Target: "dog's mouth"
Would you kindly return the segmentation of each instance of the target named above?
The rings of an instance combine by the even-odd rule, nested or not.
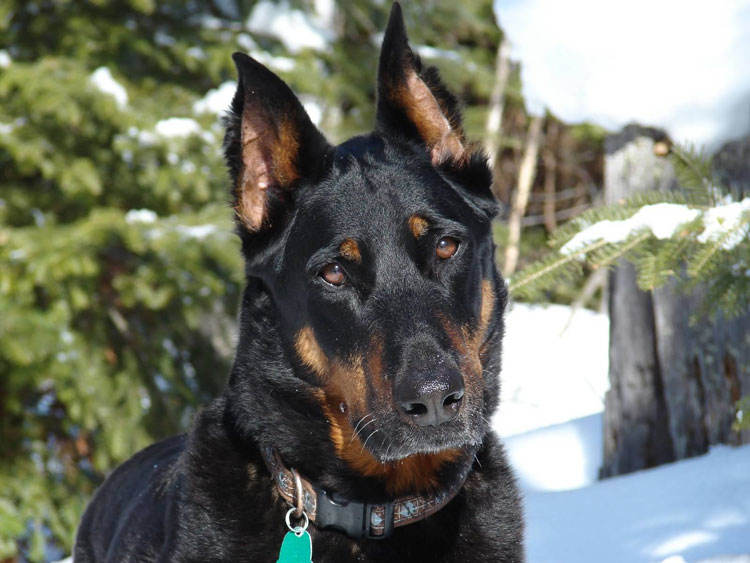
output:
[[[480,444],[487,429],[485,423],[471,425],[464,421],[455,421],[438,427],[416,428],[389,421],[379,425],[376,418],[372,417],[369,422],[362,422],[357,432],[362,451],[367,451],[379,462],[383,463],[400,461],[413,456],[421,456],[446,455],[450,453],[474,448]]]

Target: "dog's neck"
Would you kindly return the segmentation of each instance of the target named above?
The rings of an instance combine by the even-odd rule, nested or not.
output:
[[[293,469],[286,466],[275,448],[268,446],[263,448],[262,455],[279,494],[288,504],[298,517],[309,519],[319,529],[333,529],[344,532],[354,539],[380,539],[389,537],[395,528],[415,523],[441,510],[451,501],[461,488],[473,464],[473,458],[465,463],[451,485],[434,493],[405,495],[388,501],[376,502],[369,500],[347,499],[320,488]]]

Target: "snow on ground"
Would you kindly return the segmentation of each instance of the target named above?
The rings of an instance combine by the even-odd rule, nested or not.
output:
[[[559,423],[602,411],[604,394],[608,388],[608,356],[609,324],[606,315],[583,309],[577,312],[566,331],[565,327],[570,318],[570,308],[561,305],[539,306],[512,304],[506,318],[506,334],[503,345],[503,356],[501,406],[494,420],[494,427],[501,435],[505,436]]]
[[[682,0],[632,0],[625,2],[610,0],[493,0],[499,25],[507,32],[513,48],[513,56],[521,61],[524,95],[538,114],[545,105],[567,122],[592,120],[612,130],[634,120],[667,128],[678,142],[690,141],[713,146],[721,141],[750,132],[750,65],[746,63],[750,48],[750,3],[746,0],[723,0],[719,2],[686,2]]]
[[[508,314],[504,354],[502,402],[493,426],[502,435],[526,499],[528,563],[684,563],[689,562],[750,563],[750,446],[735,448],[721,446],[700,457],[600,482],[596,480],[602,457],[602,397],[607,388],[608,323],[605,315],[584,310],[577,313],[564,333],[562,329],[570,319],[569,308],[561,306],[531,306],[515,304]]]
[[[528,521],[527,540],[530,563],[594,562],[627,563],[662,561],[669,557],[681,556],[687,561],[699,561],[710,557],[750,553],[750,446],[736,448],[714,447],[708,455],[596,483],[581,489],[559,492],[527,492],[525,501]]]

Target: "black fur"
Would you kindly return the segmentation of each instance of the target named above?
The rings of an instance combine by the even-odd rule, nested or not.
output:
[[[118,468],[97,491],[80,524],[74,553],[75,562],[275,562],[284,533],[287,506],[277,493],[259,452],[264,444],[274,445],[284,460],[318,486],[346,497],[373,502],[393,498],[384,478],[364,475],[343,458],[332,437],[332,416],[324,401],[339,402],[325,378],[307,363],[298,346],[300,331],[310,327],[325,358],[379,360],[386,389],[416,371],[427,377],[435,364],[461,370],[468,392],[455,419],[437,427],[418,427],[394,406],[393,397],[375,389],[374,368],[366,368],[363,394],[350,405],[341,399],[341,417],[353,427],[366,413],[377,419],[368,431],[361,450],[386,465],[417,454],[432,455],[457,447],[461,458],[444,464],[437,473],[440,488],[451,486],[463,464],[474,459],[472,470],[459,494],[436,515],[396,530],[390,539],[353,540],[338,532],[311,529],[314,562],[523,562],[523,519],[517,490],[503,448],[486,423],[498,405],[500,356],[506,288],[494,264],[491,222],[497,208],[490,192],[491,177],[484,157],[477,153],[456,161],[434,162],[417,129],[390,96],[389,83],[398,84],[410,68],[417,71],[462,140],[457,101],[440,82],[435,70],[424,70],[408,46],[399,7],[394,6],[381,57],[376,131],[332,147],[310,122],[295,96],[281,80],[247,56],[235,55],[240,81],[227,124],[225,152],[235,188],[243,179],[242,123],[250,111],[276,132],[282,121],[294,124],[297,178],[290,182],[272,182],[267,191],[267,211],[261,226],[252,230],[238,220],[248,280],[241,307],[236,358],[227,390],[199,414],[190,433],[152,445]],[[481,376],[460,368],[468,353],[452,340],[450,326],[481,333]],[[320,278],[321,268],[335,261],[343,267],[348,281],[335,288]],[[447,235],[459,242],[458,252],[448,260],[435,259],[436,242]],[[344,239],[357,240],[362,260],[347,259],[337,253]],[[407,220],[415,214],[426,219],[428,227],[419,237],[410,232]],[[490,316],[482,322],[482,283],[492,286]],[[365,405],[366,412],[355,412],[354,403]],[[478,390],[472,399],[469,385]]]

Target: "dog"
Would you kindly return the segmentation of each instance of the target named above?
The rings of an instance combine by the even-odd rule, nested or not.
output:
[[[524,562],[522,507],[514,476],[488,421],[497,407],[506,285],[495,267],[491,223],[498,210],[486,157],[464,138],[457,98],[446,89],[434,68],[424,68],[409,46],[400,6],[394,3],[384,37],[378,68],[376,125],[373,132],[332,147],[318,131],[289,87],[268,69],[244,54],[233,55],[240,80],[226,123],[224,150],[230,173],[237,228],[245,260],[247,285],[242,298],[236,357],[226,390],[197,415],[190,433],[153,444],[116,469],[98,489],[83,516],[75,541],[74,562],[247,562],[310,561],[310,555],[280,554],[290,534],[305,541],[315,563],[370,562]]]

